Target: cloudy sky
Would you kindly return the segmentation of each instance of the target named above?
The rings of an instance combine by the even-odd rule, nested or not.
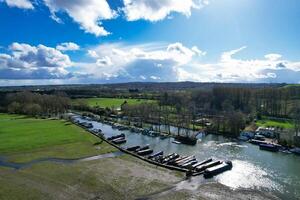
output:
[[[57,84],[84,83],[107,83],[141,81],[180,81],[219,82],[258,82],[273,83],[277,82],[300,83],[300,0],[294,0],[0,0],[0,85]]]

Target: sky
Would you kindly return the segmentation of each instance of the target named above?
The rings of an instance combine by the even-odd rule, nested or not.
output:
[[[282,83],[300,83],[300,0],[294,0],[116,0],[0,0],[0,86],[17,85],[74,84],[98,83],[188,81],[205,82]]]

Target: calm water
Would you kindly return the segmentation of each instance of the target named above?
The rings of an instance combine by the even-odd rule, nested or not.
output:
[[[292,154],[276,153],[259,150],[259,147],[245,142],[235,142],[230,139],[215,135],[207,135],[199,139],[197,145],[193,146],[172,143],[173,138],[161,139],[158,137],[152,137],[128,131],[120,131],[111,128],[111,126],[97,122],[89,121],[93,123],[94,128],[100,128],[107,137],[123,133],[126,135],[127,143],[121,146],[145,145],[148,144],[156,151],[162,150],[166,154],[175,152],[181,155],[195,155],[198,160],[200,161],[211,157],[217,159],[227,159],[233,161],[233,169],[215,177],[215,178],[207,181],[215,181],[231,187],[235,189],[238,188],[257,189],[263,191],[269,192],[283,199],[300,199],[300,157]],[[196,182],[203,183],[203,178],[200,176],[196,178]]]

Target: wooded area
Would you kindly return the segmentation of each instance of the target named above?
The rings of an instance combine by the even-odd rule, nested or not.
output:
[[[172,125],[182,128],[199,129],[204,128],[210,132],[219,133],[225,133],[236,137],[245,127],[256,119],[259,120],[264,116],[276,119],[285,119],[292,120],[295,125],[295,132],[299,134],[300,120],[300,86],[281,85],[229,84],[204,84],[200,88],[198,83],[177,83],[173,85],[171,83],[141,84],[128,84],[102,85],[93,87],[83,86],[60,86],[55,89],[47,90],[43,90],[44,86],[33,91],[19,92],[8,90],[7,93],[2,93],[3,98],[0,99],[1,110],[11,113],[16,113],[32,115],[47,115],[63,113],[72,106],[73,109],[92,112],[96,114],[107,116],[120,114],[117,110],[110,108],[93,107],[88,105],[83,101],[77,101],[77,105],[71,105],[69,98],[88,96],[92,94],[93,97],[103,97],[149,99],[154,101],[131,105],[125,102],[122,106],[122,116],[126,116],[129,122],[138,122],[141,127],[145,123],[149,123],[168,126]],[[206,123],[207,117],[211,123]],[[176,84],[178,87],[177,91],[175,88]],[[163,92],[160,88],[164,88]]]

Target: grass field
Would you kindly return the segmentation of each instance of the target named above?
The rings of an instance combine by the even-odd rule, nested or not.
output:
[[[120,108],[120,107],[125,101],[130,105],[140,104],[146,102],[154,102],[153,100],[149,100],[133,99],[115,98],[88,98],[84,99],[77,99],[73,100],[73,103],[76,104],[80,101],[83,101],[88,105],[93,107],[98,106],[104,108],[108,107],[110,108],[114,107],[115,108]]]
[[[169,187],[171,183],[177,182],[182,178],[182,174],[172,173],[165,169],[161,169],[127,155],[116,158],[108,158],[100,160],[88,161],[71,164],[61,164],[50,162],[37,163],[29,167],[16,170],[0,166],[0,199],[89,199],[122,199],[126,196],[130,199],[157,191]],[[18,115],[0,114],[0,156],[6,156],[10,162],[28,162],[40,158],[54,157],[63,158],[75,158],[96,155],[117,150],[104,142],[96,145],[100,140],[88,133],[83,129],[63,120],[36,119]]]
[[[24,162],[43,157],[77,158],[78,157],[94,155],[109,152],[115,150],[110,145],[103,143],[96,148],[94,144],[100,141],[99,139],[86,132],[86,131],[66,121],[62,120],[36,119],[24,116],[14,115],[0,114],[0,156],[8,156],[10,161],[19,162]]]
[[[284,86],[283,87],[283,88],[296,87],[300,87],[300,84],[288,84]]]
[[[292,129],[294,128],[294,124],[292,122],[288,121],[282,121],[272,120],[265,118],[261,120],[258,120],[256,123],[257,126],[268,127],[278,127],[286,129]]]

